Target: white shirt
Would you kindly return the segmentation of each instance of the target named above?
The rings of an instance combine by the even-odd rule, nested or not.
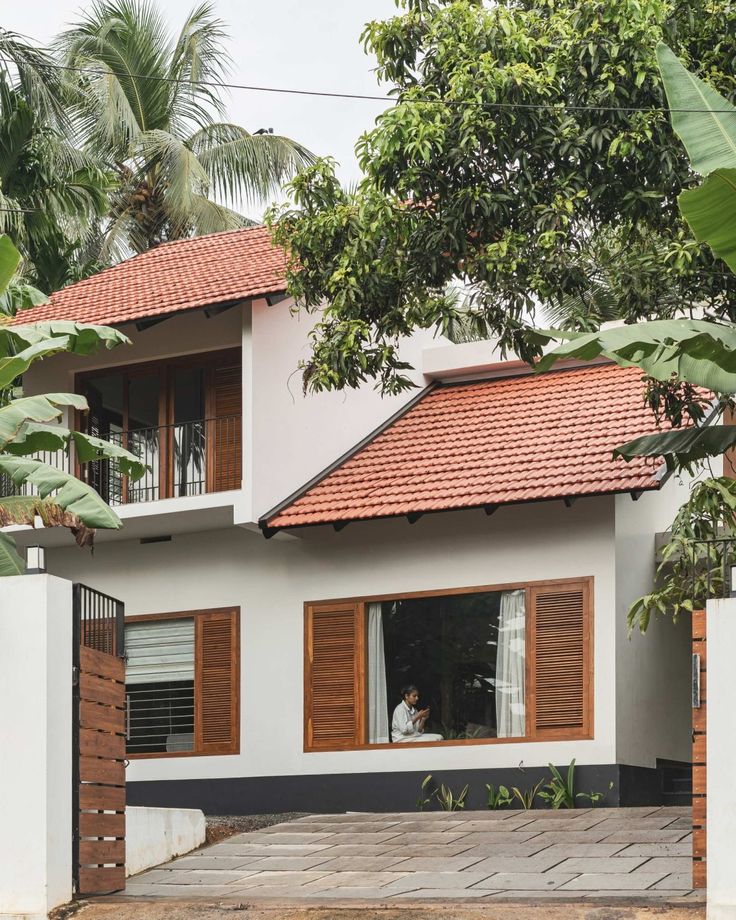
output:
[[[412,721],[412,717],[416,715],[418,710],[414,707],[409,705],[403,700],[394,710],[392,721],[392,731],[391,736],[393,742],[399,742],[421,733],[417,722]]]

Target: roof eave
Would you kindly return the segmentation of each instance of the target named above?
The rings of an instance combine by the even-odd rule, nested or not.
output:
[[[489,515],[499,507],[514,506],[557,501],[564,501],[569,507],[575,499],[602,497],[612,495],[629,494],[635,502],[643,492],[658,491],[668,477],[665,475],[657,480],[653,479],[650,485],[634,485],[619,489],[577,494],[561,494],[553,496],[509,501],[486,501],[478,504],[457,506],[437,509],[414,509],[410,512],[405,512],[394,514],[332,519],[296,524],[274,525],[269,522],[276,517],[278,512],[271,512],[261,517],[258,523],[263,535],[268,539],[278,532],[330,526],[342,529],[350,524],[355,523],[406,518],[413,524],[419,517],[426,515],[475,510],[483,510]],[[289,499],[282,503],[284,507],[291,503]]]

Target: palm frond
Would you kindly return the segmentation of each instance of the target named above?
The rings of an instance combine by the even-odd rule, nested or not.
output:
[[[206,194],[209,190],[209,179],[196,156],[183,141],[172,134],[162,131],[149,131],[139,137],[139,148],[146,164],[146,172],[158,167],[164,190],[163,194],[169,218],[178,236],[184,225],[189,223],[192,212],[194,195]]]
[[[38,114],[41,118],[60,128],[69,128],[69,120],[64,104],[61,79],[53,57],[45,51],[34,46],[24,37],[11,31],[0,29],[0,72],[7,80],[9,84],[17,88],[25,100]]]
[[[121,148],[139,132],[165,125],[169,117],[172,88],[164,79],[167,75],[167,62],[171,53],[171,43],[162,17],[152,4],[143,0],[97,0],[80,22],[59,37],[57,44],[67,65],[89,69],[78,83],[77,109],[88,132],[95,116],[105,120],[104,131],[96,133],[100,137],[116,138],[116,146]],[[114,130],[116,117],[118,121],[118,135]],[[90,71],[103,70],[101,77]]]
[[[192,235],[203,235],[218,232],[237,229],[254,225],[253,221],[241,214],[202,195],[195,195],[192,200],[191,219]]]
[[[206,82],[223,82],[229,73],[232,60],[224,45],[228,35],[221,20],[215,16],[213,3],[203,2],[192,10],[182,28],[175,46],[170,65],[170,77],[178,82],[173,108],[174,116],[183,129],[186,123],[206,124],[212,121],[211,112],[223,116],[225,108],[218,91],[202,84]]]
[[[279,192],[283,184],[291,178],[302,168],[314,162],[317,157],[301,145],[285,137],[269,134],[252,134],[237,125],[229,123],[219,123],[203,127],[190,138],[189,143],[211,183],[213,192],[221,199],[239,206],[266,200]]]

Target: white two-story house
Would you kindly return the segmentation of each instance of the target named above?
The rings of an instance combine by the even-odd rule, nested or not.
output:
[[[612,460],[614,446],[652,429],[638,373],[606,364],[569,366],[539,377],[517,362],[502,362],[488,342],[454,345],[421,333],[404,342],[403,354],[415,368],[416,391],[386,399],[371,389],[303,396],[297,364],[307,353],[312,317],[296,313],[284,293],[284,259],[261,227],[166,244],[63,290],[16,322],[64,319],[118,326],[133,344],[87,357],[53,356],[34,367],[22,381],[26,393],[72,390],[86,395],[90,407],[77,424],[141,455],[149,467],[144,479],[129,484],[107,463],[75,468],[114,506],[125,526],[98,534],[93,553],[78,548],[64,529],[22,531],[18,541],[46,545],[48,571],[122,599],[126,609],[128,800],[133,804],[196,806],[210,813],[412,809],[428,772],[455,788],[470,783],[470,806],[484,807],[486,783],[528,786],[546,773],[546,764],[576,761],[579,790],[609,792],[609,804],[659,803],[690,758],[689,623],[655,622],[645,636],[627,634],[626,612],[632,600],[652,586],[656,534],[668,527],[687,485],[663,476],[655,463]],[[428,713],[424,731],[442,739],[392,740],[392,715],[404,687],[414,684]]]

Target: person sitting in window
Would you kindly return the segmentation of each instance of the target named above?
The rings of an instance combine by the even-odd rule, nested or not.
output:
[[[391,735],[393,742],[436,741],[443,741],[442,734],[425,733],[424,728],[430,712],[429,708],[417,710],[416,705],[419,698],[418,688],[412,684],[402,689],[402,701],[394,710]]]

